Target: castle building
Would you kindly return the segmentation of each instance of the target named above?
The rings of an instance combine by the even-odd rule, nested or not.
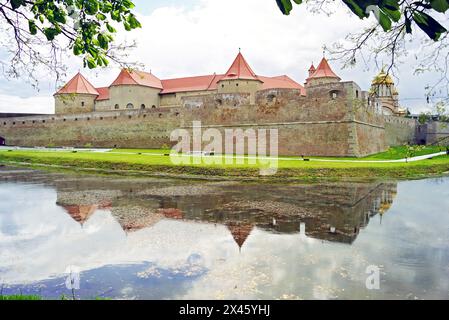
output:
[[[151,73],[127,69],[122,69],[120,73],[110,86],[106,87],[95,88],[88,80],[79,73],[65,85],[54,95],[56,114],[71,114],[84,112],[140,109],[181,106],[183,97],[203,95],[235,93],[249,93],[249,103],[254,106],[256,99],[256,93],[261,90],[274,89],[287,89],[296,90],[305,97],[306,92],[304,87],[286,75],[271,77],[256,75],[240,52],[226,73],[162,80]],[[310,82],[318,81],[323,82],[339,79],[330,69],[327,62],[324,58]]]
[[[171,138],[172,133],[179,128],[190,130],[193,122],[200,121],[204,127],[214,128],[223,134],[227,130],[259,130],[276,129],[279,133],[278,140],[279,154],[289,156],[350,156],[359,157],[384,151],[393,146],[416,142],[417,120],[404,117],[406,111],[400,107],[398,92],[391,77],[382,70],[374,79],[370,91],[364,91],[356,82],[342,80],[332,69],[328,61],[324,57],[317,66],[311,65],[305,84],[302,85],[286,75],[274,76],[262,76],[253,71],[240,51],[225,73],[162,80],[152,73],[123,68],[109,86],[95,87],[79,72],[55,94],[55,114],[18,117],[14,115],[7,115],[0,123],[0,144],[22,146],[93,147],[116,148],[163,148],[176,144]]]

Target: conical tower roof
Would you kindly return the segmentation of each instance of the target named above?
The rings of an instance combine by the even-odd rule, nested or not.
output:
[[[70,81],[59,90],[56,94],[82,94],[99,95],[98,91],[93,86],[81,73],[77,73]]]
[[[316,78],[334,78],[340,80],[342,79],[339,76],[334,73],[328,62],[326,58],[323,57],[323,58],[313,74],[308,78],[308,80]]]
[[[253,80],[257,80],[263,82],[263,81],[258,78],[258,77],[253,71],[243,56],[241,52],[240,51],[229,69],[221,80],[232,80],[236,79]]]
[[[247,239],[251,233],[254,227],[252,224],[244,223],[230,222],[226,224],[226,225],[228,229],[231,233],[235,241],[239,247],[240,248],[242,248]]]
[[[310,71],[308,72],[313,74],[316,70],[316,69],[313,63],[312,64],[308,71]]]
[[[161,80],[151,73],[135,70],[131,70],[123,68],[120,73],[116,79],[110,86],[127,85],[138,85],[155,88],[159,89],[163,89]]]

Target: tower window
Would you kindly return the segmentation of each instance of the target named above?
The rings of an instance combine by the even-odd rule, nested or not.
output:
[[[119,105],[117,103],[114,108],[117,110],[118,108],[119,110]]]
[[[330,96],[332,100],[333,100],[337,99],[339,95],[339,91],[335,90],[334,90],[330,92]]]
[[[356,98],[359,98],[359,92],[360,91],[356,90]]]
[[[156,109],[156,106],[154,105],[152,105],[152,109]]]
[[[85,106],[85,102],[83,100],[81,103],[82,108],[83,107]]]
[[[126,108],[129,109],[134,109],[134,105],[132,103],[128,103]]]
[[[145,104],[141,104],[141,108],[142,110],[146,108]]]

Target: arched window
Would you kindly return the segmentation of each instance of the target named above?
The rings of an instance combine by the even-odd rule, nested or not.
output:
[[[141,104],[141,108],[143,111],[146,107],[145,104]]]
[[[221,106],[223,104],[223,100],[222,99],[218,99],[217,98],[216,103]]]
[[[134,109],[134,105],[132,103],[128,103],[126,107],[128,109]]]
[[[331,91],[330,92],[330,96],[332,100],[333,100],[337,99],[340,94],[341,93],[337,90],[333,90]]]
[[[271,94],[267,96],[267,100],[268,102],[272,102],[275,100],[276,96],[273,94]]]
[[[119,104],[116,104],[114,108],[117,110],[119,109]]]
[[[82,108],[83,107],[85,106],[85,102],[83,100],[81,103]]]
[[[152,109],[156,109],[156,105],[152,105]]]

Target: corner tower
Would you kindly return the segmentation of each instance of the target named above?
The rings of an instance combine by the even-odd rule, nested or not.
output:
[[[95,108],[95,101],[99,94],[97,90],[93,86],[81,73],[78,73],[65,85],[56,93],[54,94],[55,102],[55,114],[71,114],[93,112]]]
[[[231,66],[222,79],[218,83],[218,93],[250,93],[250,104],[255,104],[255,100],[256,92],[262,89],[263,82],[253,71],[243,56],[240,51]]]
[[[340,82],[341,78],[334,73],[329,64],[324,56],[317,68],[315,69],[313,65],[309,70],[309,77],[306,81],[306,87],[324,84]]]

